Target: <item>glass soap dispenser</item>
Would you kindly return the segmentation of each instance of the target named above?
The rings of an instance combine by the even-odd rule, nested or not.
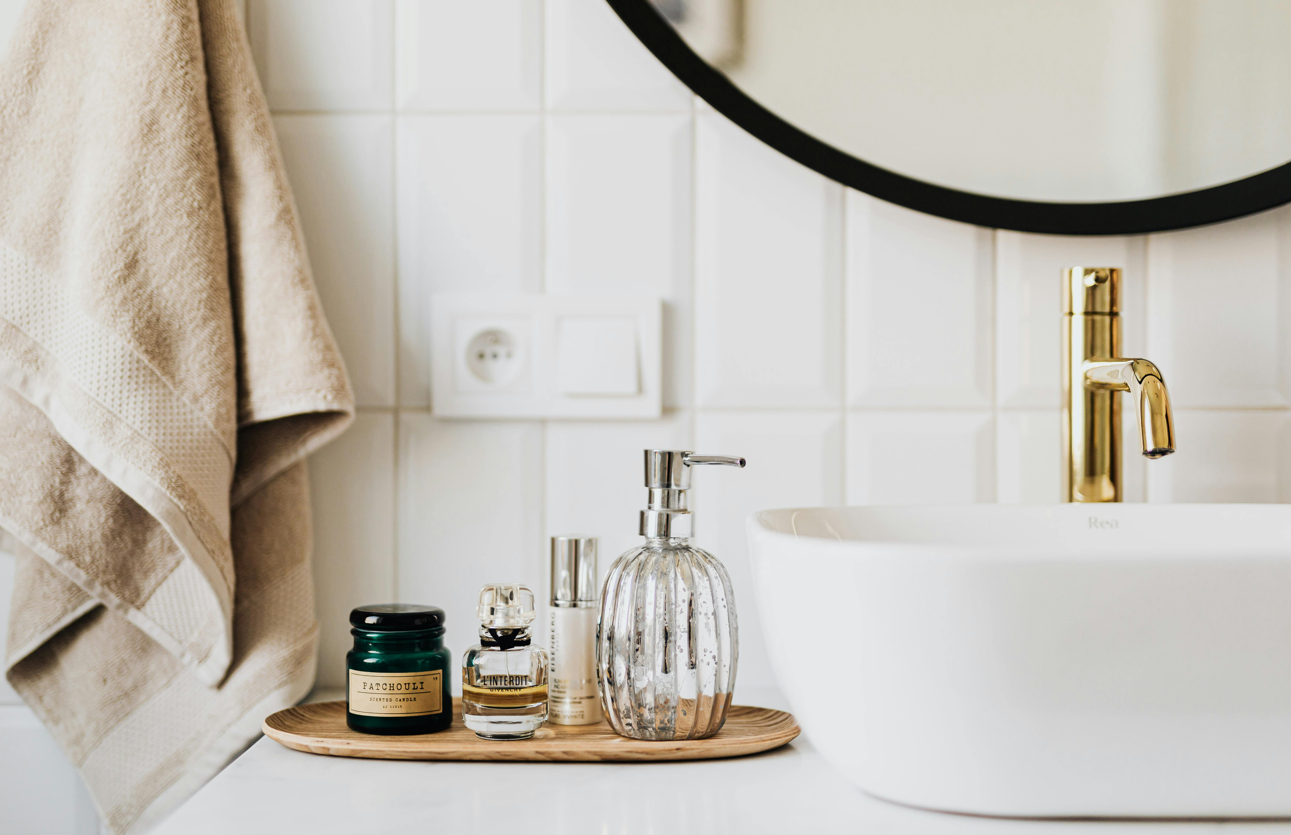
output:
[[[481,589],[478,608],[480,644],[467,649],[463,661],[462,709],[464,724],[482,738],[499,740],[528,739],[546,722],[548,711],[548,658],[543,648],[531,646],[531,625],[536,616],[534,592],[522,585],[490,583]]]
[[[619,735],[645,740],[697,739],[712,736],[722,728],[731,700],[737,667],[738,633],[735,603],[728,572],[714,556],[689,544],[693,521],[686,502],[693,467],[700,465],[746,466],[743,458],[698,455],[686,451],[645,450],[645,481],[649,491],[649,506],[640,515],[640,532],[646,543],[621,555],[609,569],[601,599],[596,639],[597,676],[606,719]]]

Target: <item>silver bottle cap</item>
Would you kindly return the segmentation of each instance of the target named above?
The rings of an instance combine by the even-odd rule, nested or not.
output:
[[[594,537],[570,536],[552,536],[551,541],[551,605],[557,607],[589,607],[597,604],[599,600],[599,587],[597,575],[597,560],[598,540]]]

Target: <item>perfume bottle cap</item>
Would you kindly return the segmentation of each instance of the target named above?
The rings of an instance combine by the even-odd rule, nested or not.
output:
[[[568,535],[551,537],[551,605],[562,608],[591,606],[597,604],[599,597],[599,588],[597,577],[598,540],[594,537]]]
[[[497,629],[517,629],[527,627],[536,618],[534,594],[527,586],[516,584],[487,584],[481,589],[477,613],[483,627]]]

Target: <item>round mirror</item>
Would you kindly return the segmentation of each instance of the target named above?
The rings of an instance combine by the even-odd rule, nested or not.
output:
[[[663,62],[709,104],[775,148],[840,182],[910,208],[984,226],[1067,234],[1133,233],[1185,227],[1236,217],[1291,201],[1291,50],[1282,43],[1291,32],[1291,3],[1279,0],[724,0],[608,0],[620,16]]]

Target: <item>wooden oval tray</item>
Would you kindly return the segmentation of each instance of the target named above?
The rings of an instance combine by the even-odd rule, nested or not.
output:
[[[303,705],[276,712],[263,721],[263,733],[287,747],[311,753],[347,757],[420,760],[519,761],[574,762],[601,761],[621,762],[707,759],[733,757],[769,750],[787,744],[801,733],[791,713],[763,708],[737,705],[731,707],[724,726],[718,734],[708,739],[655,742],[630,739],[616,735],[606,722],[576,727],[548,723],[529,740],[493,741],[480,739],[462,723],[460,699],[454,699],[454,719],[451,728],[432,734],[397,736],[368,735],[350,730],[345,723],[346,704],[342,700]]]

